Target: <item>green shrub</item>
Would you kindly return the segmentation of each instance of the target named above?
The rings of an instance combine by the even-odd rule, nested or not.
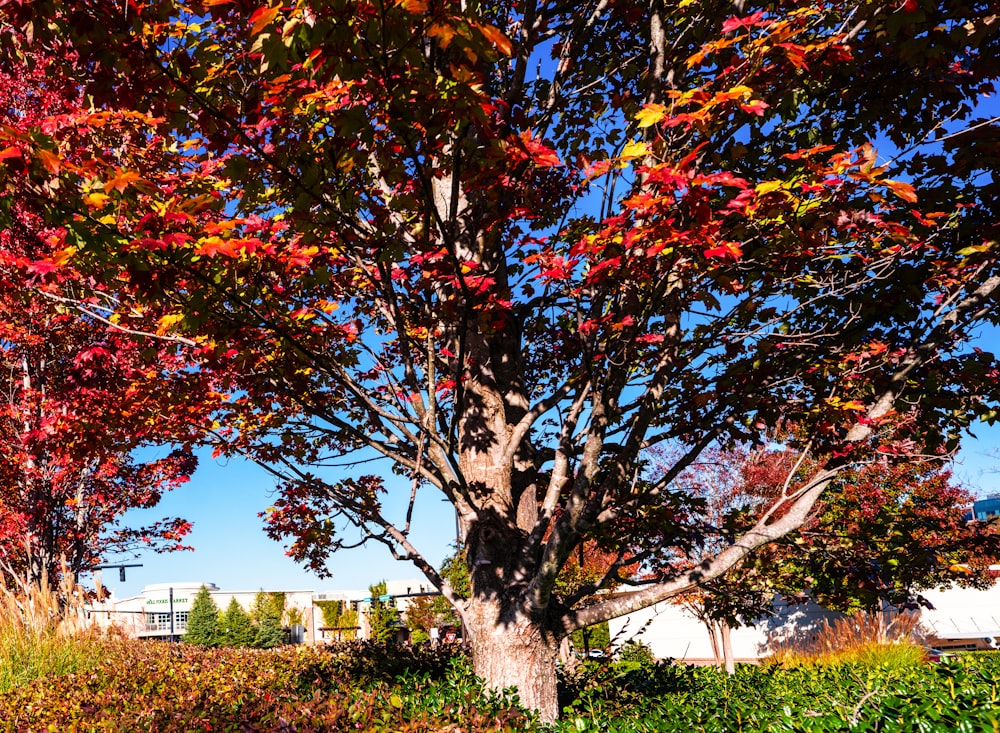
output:
[[[644,665],[652,665],[656,660],[650,647],[646,644],[634,640],[629,640],[618,649],[617,658],[622,662],[629,662]]]
[[[564,692],[572,679],[574,695],[559,724],[546,728],[518,707],[513,695],[488,692],[474,675],[468,658],[454,650],[394,649],[371,643],[345,644],[333,649],[288,646],[278,650],[220,649],[123,641],[107,645],[105,658],[87,671],[35,680],[0,695],[0,729],[15,731],[73,730],[178,733],[195,730],[250,731],[367,731],[371,733],[434,731],[464,732],[627,733],[928,733],[1000,729],[996,710],[1000,709],[1000,655],[969,655],[941,664],[899,668],[851,663],[803,666],[739,665],[733,677],[714,669],[632,660],[603,664],[584,664],[563,672]]]

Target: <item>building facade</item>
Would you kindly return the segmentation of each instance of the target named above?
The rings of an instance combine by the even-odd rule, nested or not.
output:
[[[179,641],[186,631],[189,613],[196,596],[204,586],[221,612],[235,599],[244,610],[250,612],[257,597],[262,590],[224,591],[213,583],[192,581],[152,584],[144,587],[139,595],[122,599],[111,598],[92,604],[89,610],[91,617],[102,626],[118,628],[122,633],[136,638],[166,641]],[[366,636],[365,613],[371,604],[369,590],[340,590],[317,592],[309,590],[264,591],[265,593],[277,593],[284,596],[285,619],[291,629],[292,641],[296,643],[330,643],[342,638],[324,627],[322,611],[315,602],[334,600],[343,602],[345,607],[358,612],[360,638]],[[436,593],[427,580],[393,580],[386,582],[387,592],[383,600],[404,614],[414,597]]]

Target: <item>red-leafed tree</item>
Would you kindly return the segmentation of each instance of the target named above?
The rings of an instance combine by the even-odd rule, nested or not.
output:
[[[832,482],[804,525],[775,542],[757,549],[744,563],[679,599],[707,626],[719,659],[732,669],[731,653],[726,642],[731,624],[751,623],[769,614],[776,594],[793,599],[810,598],[831,609],[846,612],[879,610],[884,602],[899,608],[912,608],[924,603],[920,591],[952,585],[984,587],[994,582],[989,568],[1000,552],[1000,538],[994,526],[966,520],[973,496],[951,482],[951,471],[926,457],[903,462],[881,460],[845,470]],[[761,520],[761,514],[771,509],[789,475],[810,473],[813,460],[787,450],[708,450],[679,477],[676,488],[701,500],[697,513],[702,528],[698,543],[676,554],[674,562],[687,571],[719,553],[728,543]],[[673,462],[659,450],[650,470]]]
[[[53,247],[54,229],[47,226],[44,206],[15,191],[4,203],[11,223],[0,232],[0,431],[0,574],[12,574],[32,584],[58,583],[67,572],[71,583],[103,559],[146,548],[158,551],[180,549],[191,524],[181,518],[164,519],[142,528],[122,526],[123,515],[131,509],[154,508],[163,493],[188,480],[197,463],[188,447],[176,448],[160,459],[138,460],[134,450],[171,439],[171,426],[183,423],[185,433],[177,438],[190,436],[189,420],[176,421],[165,399],[196,386],[203,398],[189,402],[192,415],[207,396],[202,376],[185,375],[183,355],[167,341],[138,341],[106,304],[89,291],[88,281],[66,265],[67,253]],[[46,121],[81,114],[80,90],[48,81],[40,69],[24,68],[17,73],[0,73],[0,120],[10,135],[24,133]],[[46,192],[58,197],[57,184]]]
[[[911,444],[952,451],[969,419],[992,416],[997,398],[996,359],[969,343],[997,310],[995,125],[978,107],[996,81],[1000,26],[991,2],[964,0],[906,2],[673,0],[580,3],[296,0],[267,6],[241,1],[15,0],[1,6],[0,64],[43,63],[52,77],[84,91],[91,108],[71,119],[46,119],[25,136],[0,129],[4,190],[34,199],[53,228],[53,251],[35,260],[48,284],[66,259],[93,279],[93,290],[150,321],[146,331],[174,331],[189,340],[202,368],[229,380],[223,449],[244,452],[280,475],[282,497],[268,517],[273,534],[293,538],[292,555],[322,570],[331,551],[360,539],[378,542],[419,566],[465,618],[477,671],[494,686],[516,685],[525,703],[556,717],[554,663],[560,640],[574,630],[678,595],[728,572],[756,549],[799,527],[838,474],[878,452],[906,454]],[[696,568],[679,572],[658,557],[695,537],[692,508],[666,488],[710,446],[752,444],[785,419],[801,428],[792,448],[816,458],[810,473],[791,477],[758,522]],[[411,542],[410,524],[441,495],[456,506],[472,579],[468,596],[455,592]],[[572,604],[555,592],[561,571],[591,539],[615,553],[613,566],[650,565],[642,587]],[[667,440],[684,446],[663,476],[646,481],[641,468],[648,448]],[[381,472],[324,470],[345,455],[386,460]],[[387,492],[412,508],[396,518]],[[389,466],[409,480],[388,482]]]
[[[176,449],[164,458],[144,461],[135,459],[131,451],[150,442],[150,435],[157,435],[159,415],[153,396],[163,388],[155,383],[161,372],[140,356],[140,345],[107,326],[83,323],[72,315],[55,313],[50,305],[21,298],[14,302],[0,297],[0,364],[3,370],[3,394],[0,410],[0,569],[39,585],[45,578],[55,584],[68,572],[72,581],[103,559],[144,548],[158,551],[180,549],[191,524],[181,519],[165,519],[140,529],[121,525],[123,514],[132,509],[155,507],[163,492],[187,481],[197,462],[188,449]]]
[[[951,471],[934,463],[920,462],[898,464],[873,463],[844,473],[818,504],[813,515],[798,532],[784,538],[780,544],[760,550],[756,572],[771,579],[770,586],[786,593],[806,592],[826,607],[845,612],[878,610],[883,602],[907,609],[925,604],[920,591],[950,586],[987,587],[995,580],[988,567],[997,561],[1000,545],[996,526],[967,520],[974,496],[952,482]]]

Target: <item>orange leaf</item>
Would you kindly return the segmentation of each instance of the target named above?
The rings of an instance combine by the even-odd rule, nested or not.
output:
[[[116,176],[105,182],[104,187],[105,191],[115,190],[122,192],[135,182],[144,180],[134,171],[119,170]]]
[[[506,56],[510,56],[512,52],[512,43],[504,33],[492,25],[480,24],[476,25],[486,39],[495,46],[500,53]]]
[[[20,150],[16,147],[12,146],[0,151],[0,161],[12,158],[20,158],[21,154]]]
[[[425,14],[428,8],[427,3],[423,0],[398,0],[397,5],[403,8],[407,11],[413,14]]]
[[[894,193],[908,203],[915,203],[918,197],[914,188],[911,184],[899,181],[885,180],[883,184]]]
[[[427,34],[429,37],[437,39],[439,44],[442,49],[446,49],[451,42],[452,38],[456,35],[456,31],[454,27],[450,25],[445,25],[436,23],[432,23],[428,29]]]
[[[47,150],[38,150],[37,155],[45,168],[51,173],[58,174],[61,168],[61,158],[56,154]]]
[[[274,21],[280,10],[280,7],[261,7],[250,16],[250,21],[252,25],[251,34],[255,35],[261,32],[267,26]]]

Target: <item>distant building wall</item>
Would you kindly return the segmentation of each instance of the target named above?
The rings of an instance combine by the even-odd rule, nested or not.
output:
[[[647,644],[657,658],[700,664],[715,660],[707,627],[681,604],[665,602],[609,622],[612,644],[616,648],[631,640]],[[811,634],[824,619],[840,616],[810,602],[791,604],[776,598],[773,616],[761,620],[756,626],[732,628],[731,639],[734,658],[739,661],[753,661],[769,653],[769,643],[797,634]]]
[[[1000,645],[1000,584],[981,590],[953,587],[922,592],[932,608],[921,609],[921,623],[928,635],[928,644],[945,648],[995,648]],[[681,605],[662,602],[653,607],[610,621],[610,627],[613,646],[618,647],[631,639],[648,644],[657,657],[697,663],[710,661],[714,658],[706,627]],[[773,616],[766,617],[753,626],[732,630],[733,656],[738,660],[755,660],[768,655],[779,642],[794,637],[808,639],[824,621],[841,618],[842,614],[829,611],[814,603],[789,604],[779,598],[775,600]]]

